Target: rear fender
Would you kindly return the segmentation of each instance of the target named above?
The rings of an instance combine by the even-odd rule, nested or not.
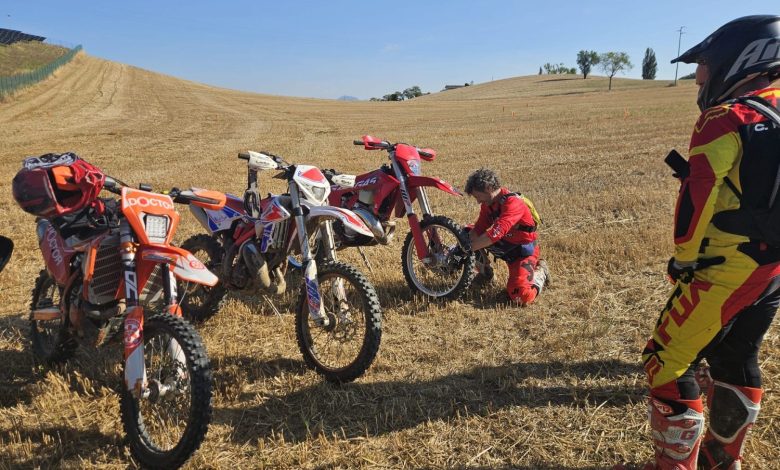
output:
[[[369,237],[374,237],[373,233],[360,217],[350,210],[333,206],[311,206],[305,204],[308,209],[307,220],[313,220],[324,219],[337,220],[343,222],[344,226],[356,232]]]
[[[420,176],[410,175],[407,179],[407,185],[410,189],[414,189],[418,187],[429,186],[435,187],[448,193],[457,196],[462,196],[463,194],[457,189],[445,181],[434,177]]]
[[[155,263],[165,263],[169,265],[169,268],[176,278],[186,281],[204,285],[211,287],[217,284],[219,278],[209,271],[196,257],[186,250],[177,247],[156,245],[154,246],[144,246],[138,247],[139,257],[142,262]]]

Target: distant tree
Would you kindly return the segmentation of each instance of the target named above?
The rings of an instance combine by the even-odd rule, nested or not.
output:
[[[695,72],[684,76],[680,77],[680,80],[686,80],[695,79]]]
[[[404,97],[403,92],[397,91],[396,92],[389,94],[383,96],[382,101],[403,101]]]
[[[379,98],[373,97],[368,101],[383,101]]]
[[[619,72],[623,72],[632,68],[633,66],[627,53],[623,52],[608,52],[603,54],[599,55],[599,66],[609,77],[609,90],[611,91],[612,78]]]
[[[583,75],[583,79],[587,79],[588,74],[590,74],[592,66],[598,65],[600,58],[597,52],[593,51],[580,50],[577,56],[577,63],[580,71]]]
[[[657,63],[655,54],[652,48],[647,48],[643,61],[642,66],[642,78],[646,80],[654,80],[656,76],[657,68]]]
[[[538,74],[541,75],[543,74],[543,71],[541,66],[540,65],[539,72]]]
[[[577,73],[577,72],[576,68],[573,67],[569,69],[567,73],[569,74],[576,75]]]
[[[412,99],[419,96],[422,96],[422,92],[419,86],[414,86],[404,90],[402,93],[405,99]]]
[[[547,74],[565,74],[569,73],[571,69],[562,63],[558,64],[554,64],[546,63],[543,67]]]

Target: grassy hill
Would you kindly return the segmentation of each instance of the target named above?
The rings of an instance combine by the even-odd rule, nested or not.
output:
[[[577,95],[588,93],[600,93],[608,90],[608,77],[590,75],[587,79],[583,79],[581,75],[568,75],[537,75],[502,79],[424,96],[416,99],[435,100],[461,100],[502,99],[518,97]],[[662,88],[669,85],[672,81],[662,80],[639,80],[614,77],[613,82],[613,90],[645,90]]]
[[[661,160],[672,146],[684,153],[697,114],[695,85],[615,79],[612,92],[606,92],[606,79],[534,76],[502,80],[401,102],[352,102],[276,97],[219,89],[80,54],[62,73],[0,106],[0,233],[12,236],[18,248],[0,281],[0,467],[126,467],[132,464],[121,440],[116,390],[121,380],[105,359],[81,353],[75,365],[49,371],[34,367],[26,338],[29,294],[42,263],[36,244],[34,218],[21,211],[11,199],[10,183],[24,156],[71,150],[130,184],[146,182],[157,188],[200,186],[241,194],[246,184],[245,167],[235,154],[248,149],[274,151],[290,160],[361,173],[385,163],[384,153],[363,151],[351,144],[364,133],[437,149],[436,161],[423,163],[423,172],[462,187],[469,172],[484,165],[496,169],[507,185],[531,196],[542,215],[541,247],[555,281],[532,308],[520,309],[504,301],[505,268],[499,265],[497,282],[457,303],[430,303],[409,293],[401,273],[400,250],[408,225],[399,220],[400,241],[365,251],[374,269],[369,271],[355,252],[343,252],[342,258],[357,265],[377,287],[385,314],[379,357],[365,377],[344,387],[331,387],[305,368],[296,345],[290,305],[295,295],[273,300],[283,315],[275,316],[264,299],[247,293],[231,295],[224,310],[200,329],[215,368],[214,420],[203,446],[188,468],[486,468],[562,469],[607,468],[621,460],[640,462],[652,454],[646,418],[645,384],[638,356],[670,290],[662,272],[672,248],[672,212],[678,186]],[[746,467],[778,468],[780,432],[780,375],[775,357],[780,351],[777,327],[772,327],[763,347],[766,392],[761,416],[751,435]],[[433,209],[464,224],[473,221],[479,208],[474,201],[431,192]],[[177,242],[201,230],[189,213],[183,210]],[[260,185],[267,191],[282,191],[279,181],[263,174]]]
[[[9,45],[0,45],[0,76],[8,76],[33,70],[54,60],[66,53],[68,49],[60,46],[50,45],[35,41],[29,41],[27,42],[19,42]]]

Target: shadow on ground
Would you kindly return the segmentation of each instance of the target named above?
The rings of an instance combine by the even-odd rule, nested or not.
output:
[[[619,407],[643,400],[644,387],[600,386],[582,386],[576,387],[556,386],[546,387],[523,383],[530,378],[540,379],[565,376],[582,380],[631,378],[642,374],[639,365],[610,360],[573,363],[520,363],[496,367],[479,367],[466,372],[426,381],[395,381],[371,383],[352,383],[337,387],[322,383],[285,395],[271,395],[258,407],[216,410],[214,420],[219,423],[241,427],[231,434],[242,442],[250,442],[269,435],[282,433],[287,442],[302,442],[317,434],[330,435],[336,432],[346,438],[376,436],[414,427],[425,422],[450,419],[468,414],[486,416],[500,409],[516,406],[531,407],[562,406],[596,406]]]

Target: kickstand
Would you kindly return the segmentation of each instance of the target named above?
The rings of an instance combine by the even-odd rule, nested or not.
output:
[[[281,317],[281,313],[279,311],[271,301],[268,296],[264,295],[263,294],[263,299],[267,302],[273,311],[276,316]]]
[[[373,273],[373,270],[371,264],[366,256],[362,247],[358,246],[358,250],[365,264],[371,273]]]

